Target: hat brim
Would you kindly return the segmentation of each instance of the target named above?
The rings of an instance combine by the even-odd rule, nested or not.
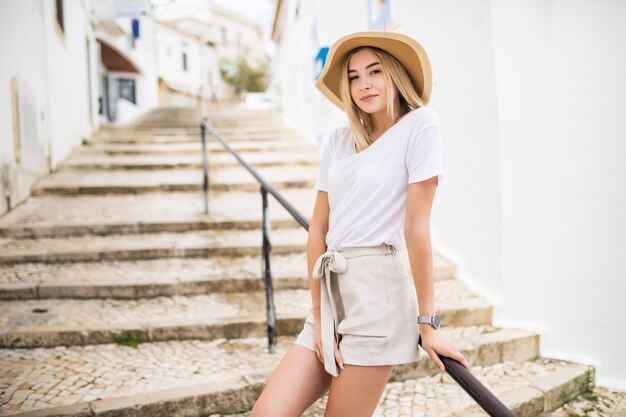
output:
[[[403,34],[381,30],[370,30],[372,31],[359,32],[347,35],[339,39],[331,46],[322,72],[315,83],[316,88],[336,106],[345,112],[345,107],[340,95],[341,63],[344,58],[352,49],[362,46],[370,46],[377,47],[386,51],[395,57],[405,68],[417,93],[426,105],[429,101],[432,89],[432,74],[429,59],[423,47],[411,37]]]

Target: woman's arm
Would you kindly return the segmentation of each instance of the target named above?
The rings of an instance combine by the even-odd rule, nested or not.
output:
[[[413,278],[415,283],[420,315],[431,315],[436,312],[434,304],[434,286],[431,243],[430,238],[430,215],[436,189],[438,185],[438,179],[436,175],[427,180],[409,184],[408,191],[405,224],[405,237]],[[419,324],[422,337],[422,346],[441,372],[445,372],[445,367],[438,354],[457,360],[469,370],[471,370],[469,363],[459,350],[452,344],[437,330],[429,324]]]
[[[430,214],[437,186],[437,176],[426,180],[409,184],[408,188],[405,223],[404,228],[405,237],[412,275],[415,283],[420,315],[431,315],[436,312],[434,304],[434,287],[432,257],[432,250],[430,236]],[[424,334],[436,330],[429,324],[420,324],[420,332]]]
[[[311,291],[312,303],[315,322],[320,323],[320,281],[312,278],[312,271],[316,261],[327,249],[325,241],[328,229],[329,219],[329,212],[328,193],[324,191],[318,190],[312,216],[309,227],[307,242],[307,250],[308,278]]]

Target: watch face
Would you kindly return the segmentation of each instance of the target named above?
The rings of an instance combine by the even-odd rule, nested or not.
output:
[[[437,328],[440,326],[440,318],[438,314],[435,314],[433,317],[433,322]]]

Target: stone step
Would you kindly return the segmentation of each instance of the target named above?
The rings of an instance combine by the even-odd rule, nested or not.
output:
[[[111,170],[184,169],[195,168],[197,172],[202,170],[203,166],[202,154],[186,154],[172,155],[162,154],[140,155],[111,155],[78,153],[72,156],[59,165],[59,169],[88,170]],[[315,151],[294,151],[290,152],[274,152],[270,153],[248,152],[242,152],[241,157],[254,167],[300,165],[319,166],[321,162],[320,152]],[[208,161],[209,169],[217,169],[242,166],[232,154],[223,152],[211,154]]]
[[[240,136],[245,137],[258,138],[266,138],[268,139],[275,136],[280,137],[298,137],[302,138],[297,132],[290,128],[279,125],[267,125],[263,126],[259,125],[239,126],[223,125],[216,125],[212,126],[214,130],[227,139]]]
[[[585,392],[574,399],[553,411],[540,414],[540,417],[561,417],[584,416],[593,416],[622,417],[626,416],[626,390],[621,390],[595,385],[589,391]]]
[[[114,143],[121,144],[166,144],[189,143],[197,143],[201,140],[199,134],[194,133],[190,134],[177,134],[173,135],[163,134],[165,135],[139,132],[111,132],[101,131],[94,134],[91,139],[86,142],[85,145],[90,146],[97,143],[102,144]]]
[[[112,155],[121,154],[185,154],[189,153],[194,154],[201,154],[202,150],[202,145],[199,141],[196,143],[178,143],[170,144],[166,143],[148,144],[129,144],[101,143],[95,142],[88,146],[83,146],[80,150],[87,153],[96,153]],[[230,144],[232,148],[238,152],[261,152],[284,151],[317,151],[318,148],[312,143],[297,139],[299,140],[291,140],[243,141],[234,141]],[[210,140],[207,147],[209,154],[223,152],[228,152],[224,145],[214,140]]]
[[[209,214],[204,214],[204,197],[202,192],[182,192],[104,195],[79,195],[75,196],[51,195],[34,196],[0,218],[0,237],[21,238],[64,237],[91,234],[105,235],[171,231],[254,229],[261,227],[262,213],[262,197],[259,191],[242,192],[232,191],[228,192],[211,192],[209,196]],[[316,190],[291,188],[279,191],[304,217],[310,218],[314,204]],[[268,199],[270,221],[272,228],[296,226],[294,218],[271,195]]]
[[[198,169],[136,170],[72,170],[66,169],[44,177],[38,181],[32,191],[32,195],[53,194],[75,195],[80,194],[117,194],[174,191],[202,191],[202,170]],[[292,165],[292,166],[275,166],[255,168],[259,175],[275,188],[281,190],[287,188],[313,188],[319,172],[319,167],[313,166]],[[212,170],[209,175],[210,189],[216,191],[254,191],[259,190],[260,184],[245,167],[239,166],[230,168]]]
[[[94,134],[93,138],[103,135],[122,135],[161,136],[168,136],[172,137],[179,136],[188,136],[199,137],[201,133],[200,124],[184,127],[177,126],[165,127],[154,127],[152,128],[144,126],[124,126],[112,128],[103,126]]]
[[[261,253],[262,235],[259,230],[228,231],[213,230],[176,233],[167,232],[125,235],[90,236],[78,237],[30,239],[0,239],[0,263],[93,261],[112,260],[126,260],[167,258],[205,257],[219,255],[225,256],[256,255]],[[273,255],[306,251],[307,232],[303,228],[273,229],[270,237]]]
[[[141,343],[135,348],[114,344],[44,349],[0,350],[2,379],[8,382],[0,395],[0,412],[4,415],[17,415],[38,410],[48,416],[56,415],[199,416],[230,414],[251,408],[267,379],[294,341],[293,336],[278,337],[277,353],[269,354],[265,338],[226,340]],[[480,334],[471,328],[444,330],[471,363],[473,374],[519,416],[535,417],[541,412],[549,412],[593,386],[593,367],[538,357],[535,337],[508,331]],[[423,350],[422,359],[412,364],[396,366],[374,415],[470,416],[472,400],[448,375],[439,373]],[[304,415],[310,417],[324,415],[320,408],[327,402],[325,397],[309,408]],[[521,342],[523,354],[516,354],[512,346]]]
[[[472,367],[472,373],[518,417],[541,417],[583,393],[588,392],[593,386],[594,368],[585,365],[539,357],[525,362],[507,361],[500,364]],[[393,416],[466,417],[488,416],[449,375],[438,374],[436,375],[388,383],[373,415],[374,417]],[[328,400],[327,394],[311,406],[302,417],[322,417]],[[223,417],[245,417],[250,414],[247,412]],[[579,414],[566,414],[558,417],[571,417]]]
[[[238,257],[214,256],[208,259],[192,258],[168,258],[151,260],[84,262],[46,264],[42,263],[0,264],[0,299],[95,298],[140,298],[179,295],[197,295],[221,292],[240,292],[264,290],[260,256],[247,255]],[[271,258],[271,269],[275,289],[298,289],[309,288],[306,270],[307,261],[305,252],[282,255],[273,254]],[[455,265],[435,253],[433,259],[434,280],[451,282],[437,285],[438,290],[446,293],[445,299],[474,298],[473,294],[459,281],[454,280]]]
[[[264,336],[267,331],[265,307],[265,291],[230,292],[183,296],[181,295],[130,300],[110,299],[51,299],[4,301],[0,305],[0,346],[5,347],[43,347],[110,343],[130,333],[144,340],[155,341],[197,339],[207,340],[221,337],[232,338]],[[473,326],[491,323],[492,309],[482,298],[475,295],[461,285],[452,285],[454,280],[437,283],[442,289],[435,299],[443,322],[449,326]],[[294,335],[299,332],[310,307],[310,289],[276,290],[274,294],[277,318],[277,333],[283,335]]]
[[[100,132],[95,135],[91,141],[87,141],[91,144],[99,143],[108,144],[106,143],[128,144],[161,144],[192,143],[201,143],[201,138],[200,134],[174,135],[168,135],[152,134],[148,132],[134,132],[122,133]],[[273,130],[267,129],[266,131],[250,130],[239,131],[234,129],[224,131],[220,130],[217,131],[228,141],[261,141],[284,140],[304,141],[306,139],[296,133],[292,130]],[[209,137],[209,141],[213,141],[213,139]]]

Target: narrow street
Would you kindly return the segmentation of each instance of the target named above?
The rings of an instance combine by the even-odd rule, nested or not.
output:
[[[277,354],[268,354],[261,262],[261,198],[256,180],[215,140],[210,140],[210,214],[203,213],[201,148],[197,112],[186,108],[162,108],[147,114],[141,122],[125,128],[107,128],[72,153],[57,172],[41,179],[35,186],[32,197],[0,219],[0,406],[0,416],[46,409],[46,415],[101,415],[108,411],[120,415],[194,415],[245,414],[258,395],[264,383],[301,328],[310,303],[306,266],[306,231],[270,196],[272,259],[279,336]],[[492,327],[492,307],[455,278],[457,266],[435,253],[436,302],[445,326],[440,330],[457,344],[473,367],[474,374],[520,415],[531,416],[556,409],[593,385],[593,368],[538,357],[539,335],[523,330]],[[281,123],[279,117],[268,111],[215,107],[210,110],[211,121],[236,150],[309,219],[315,197],[313,188],[320,164],[319,151]],[[376,415],[481,416],[468,396],[448,375],[440,375],[425,352],[420,362],[396,367]],[[325,397],[308,410],[307,416],[320,416]]]

